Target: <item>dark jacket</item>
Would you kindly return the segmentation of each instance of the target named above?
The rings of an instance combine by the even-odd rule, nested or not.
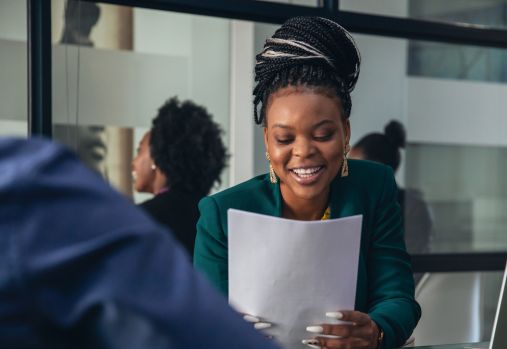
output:
[[[414,282],[412,276],[410,259],[404,244],[402,219],[397,198],[397,188],[391,168],[377,163],[367,161],[349,160],[349,176],[343,178],[338,176],[332,181],[330,198],[331,218],[338,218],[362,214],[363,218],[356,297],[356,310],[366,312],[385,332],[383,348],[399,347],[409,338],[421,315],[420,307],[414,299]],[[268,175],[263,175],[201,200],[199,207],[201,214],[197,227],[197,234],[194,257],[194,266],[206,274],[216,287],[227,295],[228,289],[227,210],[231,208],[280,217],[282,213],[282,201],[279,184],[270,183]]]
[[[0,138],[0,349],[78,348],[164,349],[173,348],[275,348],[274,344],[266,340],[229,308],[224,297],[218,294],[199,273],[194,271],[183,250],[168,233],[106,184],[101,178],[83,166],[72,154],[61,147],[43,140],[20,140]]]
[[[189,256],[193,256],[196,231],[196,224],[199,217],[198,202],[202,197],[183,192],[175,188],[162,193],[155,196],[151,199],[144,202],[140,205],[153,218],[159,223],[169,228],[177,239],[185,248]]]

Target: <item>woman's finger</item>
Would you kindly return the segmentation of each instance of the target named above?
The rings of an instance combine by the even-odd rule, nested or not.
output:
[[[271,325],[273,324],[266,322],[258,322],[254,323],[254,328],[257,330],[262,330],[267,329],[273,326]]]
[[[253,323],[255,323],[260,322],[260,318],[249,314],[243,314],[243,319],[248,322]]]
[[[330,312],[326,313],[326,317],[333,318],[339,320],[351,322],[355,324],[362,325],[369,323],[371,320],[368,314],[362,312],[356,311],[352,311],[346,310],[348,311]]]
[[[322,348],[337,349],[370,349],[370,342],[361,338],[352,337],[348,338],[324,338],[320,337],[315,339],[319,340],[318,341],[318,345]]]
[[[352,325],[346,324],[342,325],[326,324],[315,326],[309,326],[305,329],[309,332],[317,336],[320,335],[330,335],[340,337],[350,337],[369,338],[375,334],[373,326],[366,326]]]

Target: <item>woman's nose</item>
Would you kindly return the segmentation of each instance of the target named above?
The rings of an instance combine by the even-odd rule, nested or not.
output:
[[[312,142],[306,139],[299,139],[301,140],[296,140],[294,143],[293,151],[293,155],[304,158],[313,155],[315,152],[315,148]]]

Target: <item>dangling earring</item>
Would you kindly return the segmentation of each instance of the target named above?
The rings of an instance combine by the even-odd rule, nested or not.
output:
[[[344,150],[344,154],[342,164],[341,173],[341,177],[346,177],[349,175],[349,171],[347,157],[349,150],[350,152],[350,148],[349,144],[347,144]]]
[[[277,178],[273,168],[270,161],[269,153],[267,151],[265,154],[267,159],[269,163],[269,170],[270,182],[274,184],[277,183]]]

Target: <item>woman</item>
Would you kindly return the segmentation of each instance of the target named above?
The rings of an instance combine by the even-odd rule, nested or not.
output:
[[[194,263],[222,292],[227,293],[228,286],[227,245],[227,210],[231,208],[299,220],[317,220],[363,214],[363,222],[356,299],[356,311],[331,309],[329,316],[352,322],[352,324],[309,324],[308,331],[317,334],[316,338],[303,342],[310,345],[331,348],[388,348],[401,346],[410,335],[420,316],[420,309],[413,297],[414,289],[409,258],[404,247],[400,208],[396,200],[396,186],[391,168],[373,162],[347,161],[346,155],[349,149],[351,100],[350,96],[359,75],[360,55],[350,34],[337,24],[324,18],[300,17],[290,19],[267,40],[263,51],[258,55],[255,69],[257,85],[254,91],[254,105],[261,103],[260,111],[255,110],[255,122],[264,126],[264,136],[267,158],[270,163],[270,174],[258,177],[202,200],[199,206],[201,214],[197,227]],[[341,336],[332,338],[321,335]]]
[[[142,203],[141,206],[156,220],[163,225],[168,226],[192,257],[195,238],[195,228],[199,215],[197,205],[200,199],[207,195],[215,182],[220,183],[220,174],[225,166],[226,160],[226,151],[221,138],[221,131],[219,126],[213,122],[212,117],[205,109],[189,101],[181,103],[176,98],[172,98],[161,107],[153,121],[151,130],[145,134],[140,143],[137,155],[132,163],[135,191],[156,194],[153,198]]]
[[[424,198],[423,194],[419,190],[411,189],[403,189],[398,187],[398,192],[397,199],[400,205],[404,223],[406,248],[410,253],[417,254],[427,253],[430,249],[431,235],[433,224],[433,218],[429,207]],[[398,169],[401,161],[401,154],[400,149],[405,147],[406,139],[406,134],[403,126],[399,121],[392,120],[384,127],[384,133],[371,133],[363,136],[352,148],[348,158],[369,160],[381,163],[391,167],[395,173]],[[423,274],[415,274],[414,277],[416,284],[421,280]]]

